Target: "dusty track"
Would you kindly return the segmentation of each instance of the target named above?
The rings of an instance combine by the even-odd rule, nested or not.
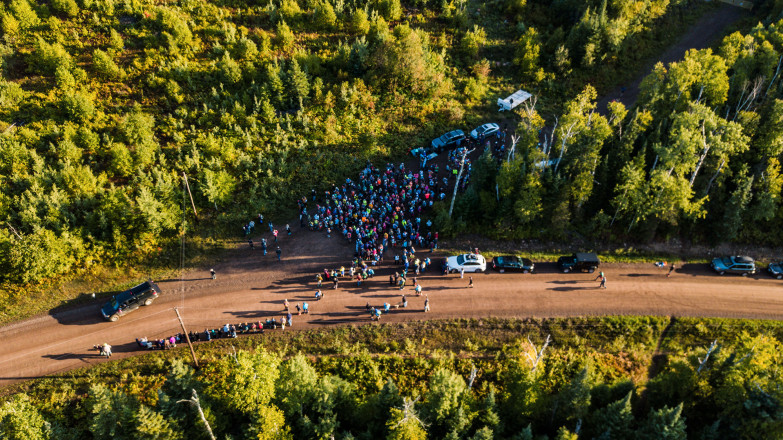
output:
[[[218,280],[209,280],[207,270],[185,274],[184,280],[158,281],[164,293],[154,304],[131,313],[116,323],[104,322],[99,313],[100,301],[13,324],[0,329],[0,337],[7,342],[0,347],[0,386],[69,370],[104,361],[91,347],[97,343],[109,342],[114,348],[115,357],[126,357],[138,352],[133,338],[144,336],[151,338],[168,336],[180,331],[173,308],[179,306],[188,329],[196,331],[219,326],[227,322],[236,323],[281,316],[283,299],[287,298],[292,304],[306,300],[311,304],[310,316],[294,316],[294,329],[370,322],[364,309],[366,302],[376,305],[399,303],[401,291],[388,285],[388,276],[395,268],[388,263],[381,267],[376,277],[359,288],[352,282],[342,282],[337,290],[324,288],[325,298],[317,302],[312,300],[315,289],[314,274],[326,267],[332,268],[350,260],[351,250],[346,241],[335,236],[328,240],[322,233],[297,230],[293,236],[280,238],[284,261],[277,262],[273,252],[264,257],[261,252],[242,245],[228,256],[225,263],[216,265]],[[535,317],[640,314],[780,319],[783,315],[783,282],[761,274],[747,278],[715,275],[704,265],[684,265],[668,280],[664,271],[649,264],[608,264],[604,266],[608,289],[598,289],[594,274],[559,274],[553,263],[540,263],[535,274],[486,273],[473,275],[476,288],[467,289],[468,276],[442,275],[434,270],[418,278],[430,299],[432,312],[423,314],[423,298],[415,297],[410,286],[405,289],[410,307],[385,314],[382,321],[402,321],[454,317]]]

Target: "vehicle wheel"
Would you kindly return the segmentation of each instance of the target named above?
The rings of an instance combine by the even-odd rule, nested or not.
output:
[[[563,271],[563,273],[568,273],[570,272],[570,268],[564,268]]]
[[[147,306],[151,305],[153,303],[153,299],[151,298],[149,298],[145,300],[144,305]]]
[[[744,277],[747,277],[748,275],[748,273],[746,272],[744,273],[742,273],[743,278]]]
[[[590,268],[588,271],[588,273],[594,273],[595,269],[594,268]]]
[[[474,272],[478,273],[482,273],[483,271],[483,269],[478,269]]]
[[[524,272],[522,273],[526,274],[530,273],[530,271],[526,269],[522,271]]]
[[[500,269],[499,271],[500,273],[504,273],[505,271],[505,269]]]
[[[719,271],[719,275],[725,275],[725,271]]]
[[[113,315],[108,319],[112,322],[116,322],[119,318],[119,316],[115,314],[116,315]]]
[[[779,280],[782,279],[783,279],[783,275],[780,274],[775,277]]]

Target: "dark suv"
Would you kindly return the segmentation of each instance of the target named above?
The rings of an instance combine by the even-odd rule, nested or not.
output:
[[[534,269],[534,265],[531,260],[514,256],[499,256],[492,259],[492,268],[502,273],[506,271],[514,271],[526,273],[531,273]]]
[[[148,281],[122,292],[114,296],[101,308],[101,312],[105,319],[113,322],[117,321],[120,317],[137,309],[142,305],[146,306],[151,305],[154,300],[160,295],[160,289],[153,281]]]
[[[779,261],[775,262],[770,262],[766,270],[774,277],[778,279],[783,279],[783,261]]]
[[[747,276],[750,274],[755,274],[756,270],[754,259],[747,256],[728,256],[724,257],[713,259],[710,265],[718,274],[723,275],[727,273],[732,274],[740,274],[743,276]]]
[[[440,152],[453,149],[459,146],[465,138],[465,135],[463,131],[458,129],[447,133],[436,139],[431,142],[431,148],[433,152],[440,153]]]
[[[563,273],[567,273],[573,271],[579,271],[593,273],[600,263],[600,261],[597,255],[593,253],[576,253],[572,255],[560,257],[557,262],[558,266]]]

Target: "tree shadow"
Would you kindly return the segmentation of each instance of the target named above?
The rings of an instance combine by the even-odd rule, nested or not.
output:
[[[251,311],[239,311],[223,312],[224,314],[233,316],[238,319],[255,320],[259,318],[279,317],[289,313],[283,310],[275,311],[271,311],[253,310]]]
[[[44,355],[41,357],[54,360],[79,360],[84,363],[89,364],[88,359],[97,359],[102,357],[98,351],[95,351],[95,353],[67,353]]]
[[[547,288],[547,290],[566,292],[568,291],[587,290],[596,290],[601,288],[597,286],[587,287],[567,287],[563,286],[565,287],[559,287]]]
[[[559,280],[550,281],[547,283],[554,284],[559,284],[563,285],[568,284],[593,283],[598,280],[590,279],[585,279],[583,280],[571,280],[567,281]]]

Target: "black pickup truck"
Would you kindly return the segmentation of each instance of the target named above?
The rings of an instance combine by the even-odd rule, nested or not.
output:
[[[598,256],[594,253],[576,253],[570,256],[563,256],[558,259],[557,263],[558,267],[564,274],[572,271],[579,271],[593,273],[600,263]]]

